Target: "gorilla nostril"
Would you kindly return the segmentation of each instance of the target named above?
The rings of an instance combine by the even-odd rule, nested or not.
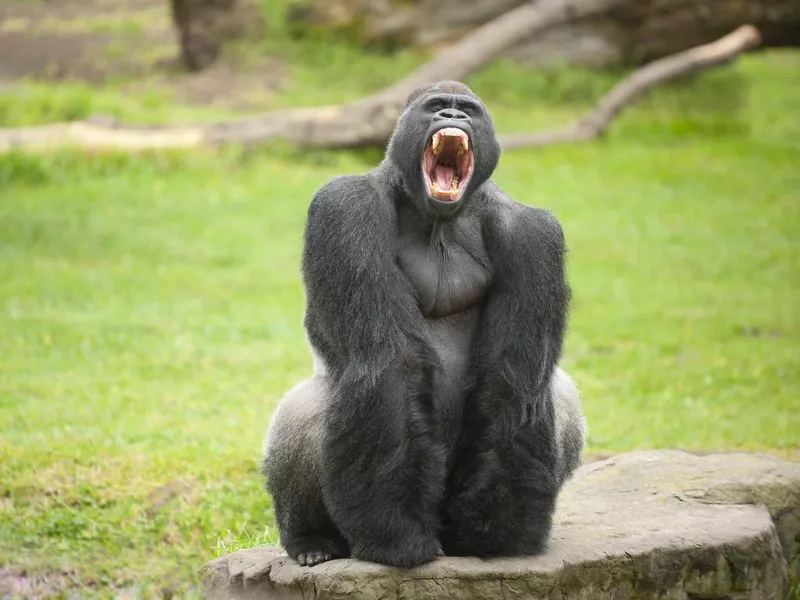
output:
[[[456,109],[442,109],[435,114],[439,119],[452,120],[463,120],[470,119],[468,115],[461,111]]]

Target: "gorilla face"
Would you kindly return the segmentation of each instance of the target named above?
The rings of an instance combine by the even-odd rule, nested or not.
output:
[[[412,94],[399,120],[386,155],[402,171],[406,190],[418,206],[439,216],[451,216],[457,213],[468,200],[471,193],[489,178],[497,165],[500,149],[495,137],[492,121],[485,107],[466,85],[455,82],[442,82],[422,87]]]

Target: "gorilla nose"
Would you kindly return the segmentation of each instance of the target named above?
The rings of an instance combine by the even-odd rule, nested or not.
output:
[[[435,115],[435,120],[448,120],[452,121],[465,120],[469,120],[469,116],[465,113],[457,109],[451,108],[446,108],[438,111]]]

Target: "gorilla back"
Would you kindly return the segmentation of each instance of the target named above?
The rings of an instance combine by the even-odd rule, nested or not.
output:
[[[267,435],[264,468],[284,548],[303,566],[346,555],[399,567],[411,567],[433,560],[437,554],[495,556],[539,553],[545,549],[558,490],[579,462],[584,443],[584,423],[575,386],[559,366],[570,293],[565,277],[565,245],[560,225],[550,213],[515,202],[490,180],[501,152],[484,104],[463,83],[441,82],[415,90],[401,114],[381,165],[365,175],[334,178],[315,194],[308,211],[303,260],[307,307],[304,323],[314,358],[314,375],[291,390],[280,403]]]

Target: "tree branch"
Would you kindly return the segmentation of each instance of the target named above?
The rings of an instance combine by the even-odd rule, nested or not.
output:
[[[618,84],[598,102],[593,110],[575,123],[559,130],[505,135],[499,137],[504,150],[522,147],[539,147],[556,144],[590,141],[602,136],[616,117],[646,91],[675,78],[727,63],[742,53],[757,46],[760,42],[760,35],[756,28],[750,25],[743,25],[733,32],[714,42],[657,60],[639,69]]]

